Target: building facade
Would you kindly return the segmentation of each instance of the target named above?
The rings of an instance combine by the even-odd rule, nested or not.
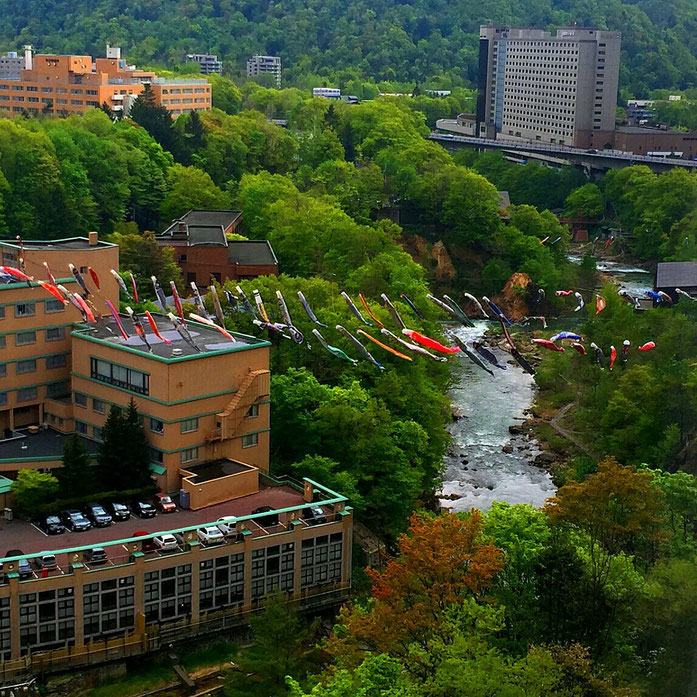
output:
[[[19,79],[20,73],[25,66],[25,57],[20,55],[16,52],[9,52],[5,55],[0,57],[0,79],[10,79],[14,80]],[[31,52],[31,46],[26,46],[25,51]]]
[[[254,55],[247,62],[247,76],[251,77],[266,73],[272,74],[275,78],[277,87],[281,86],[281,58],[277,56]]]
[[[475,130],[480,137],[543,142],[553,144],[577,146],[592,133],[610,133],[614,132],[621,39],[620,33],[580,27],[561,28],[554,34],[540,30],[503,26],[485,25],[480,30],[479,79]]]
[[[222,73],[222,62],[218,60],[217,55],[205,54],[188,54],[186,57],[187,62],[194,62],[199,64],[201,74],[209,74],[213,73],[220,74]]]
[[[237,231],[242,219],[240,211],[210,210],[192,210],[173,222],[164,232],[156,236],[158,245],[173,248],[174,259],[181,268],[187,287],[193,282],[202,287],[207,287],[212,279],[220,283],[230,280],[240,280],[278,274],[278,261],[271,245],[267,240],[232,240],[227,237]]]
[[[126,337],[111,316],[98,314],[107,300],[118,308],[120,288],[110,272],[118,267],[118,247],[90,237],[38,242],[0,241],[3,266],[22,268],[35,279],[51,279],[86,298],[94,306],[96,321],[85,322],[73,305],[63,305],[38,284],[0,276],[0,347],[4,357],[0,367],[4,390],[0,394],[0,495],[6,510],[0,521],[0,565],[0,667],[6,680],[25,673],[61,670],[141,654],[201,633],[245,623],[269,591],[281,590],[289,601],[307,609],[333,606],[345,600],[351,583],[352,512],[345,498],[312,481],[279,481],[269,476],[270,397],[269,342],[239,333],[226,336],[206,325],[187,320],[188,338],[181,335],[164,315],[155,314],[158,334],[146,323],[141,335],[127,315],[120,316]],[[109,409],[135,401],[150,447],[150,471],[158,489],[178,501],[177,513],[120,522],[82,532],[66,532],[50,538],[26,520],[11,515],[11,482],[23,468],[51,470],[61,466],[62,448],[68,434],[77,433],[95,453]],[[223,539],[209,539],[201,531],[225,519]],[[175,540],[165,552],[155,542],[166,533]],[[82,290],[68,264],[72,264],[85,280],[89,294]],[[48,551],[56,557],[53,566],[40,561]],[[102,560],[90,556],[95,547],[105,551]]]
[[[136,69],[121,57],[120,48],[107,45],[106,57],[94,59],[90,56],[32,54],[31,50],[25,51],[24,66],[17,77],[0,77],[0,111],[35,114],[46,111],[60,115],[79,113],[107,104],[114,112],[127,114],[133,100],[150,84],[157,103],[165,107],[173,116],[212,108],[211,87],[205,79],[169,79],[157,77],[155,73]]]
[[[202,525],[188,525],[180,516],[158,521],[160,528],[180,540],[178,548],[163,554],[148,548],[154,534],[131,536],[141,522],[121,523],[129,532],[111,531],[111,539],[99,544],[107,552],[109,563],[93,565],[85,553],[90,548],[83,536],[91,533],[73,533],[70,548],[41,542],[55,550],[57,569],[20,577],[17,558],[3,558],[0,586],[0,664],[5,680],[19,674],[58,671],[141,654],[200,634],[246,623],[248,614],[259,607],[267,593],[280,590],[290,602],[307,609],[335,606],[346,599],[350,585],[352,534],[352,512],[343,497],[307,479],[301,486],[270,482],[264,493],[235,500],[225,509],[211,510],[210,517],[237,512],[223,543],[212,545],[201,543],[196,532]],[[270,501],[274,520],[268,523],[269,513],[249,513],[250,506]],[[310,523],[303,515],[309,508],[323,510],[323,517]],[[25,557],[31,563],[38,555],[27,553]]]

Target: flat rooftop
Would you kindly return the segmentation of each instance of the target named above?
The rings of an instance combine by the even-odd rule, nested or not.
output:
[[[106,316],[103,322],[74,330],[71,335],[166,362],[192,359],[216,353],[234,352],[242,350],[253,349],[270,345],[268,341],[251,336],[232,332],[233,341],[216,330],[203,324],[188,320],[186,327],[191,338],[191,343],[182,337],[165,314],[153,315],[162,337],[171,343],[164,342],[154,334],[145,317],[140,317],[148,345],[137,335],[132,320],[126,315],[119,315],[129,339],[124,339],[119,330],[114,319]]]
[[[192,483],[197,484],[221,478],[227,476],[254,469],[252,466],[228,459],[223,458],[221,459],[190,467],[182,468],[187,472],[194,476],[186,476]]]
[[[123,564],[131,561],[131,551],[127,545],[136,537],[170,533],[195,534],[195,529],[214,524],[221,518],[234,516],[242,522],[247,533],[257,538],[285,531],[297,524],[309,526],[338,521],[342,514],[335,509],[335,504],[345,501],[344,497],[314,484],[316,493],[325,496],[322,500],[309,503],[304,501],[301,485],[275,482],[263,484],[259,492],[195,511],[177,508],[173,513],[157,513],[154,518],[142,519],[132,515],[128,521],[114,522],[107,527],[95,528],[81,532],[66,531],[58,535],[47,535],[32,521],[0,518],[1,559],[7,558],[9,551],[19,551],[29,558],[33,579],[44,575],[30,556],[46,552],[55,554],[58,567],[45,574],[54,577],[71,573],[72,554],[85,549],[104,547],[108,562],[99,566],[84,562],[88,570]],[[324,516],[323,520],[306,520],[302,515],[295,521],[281,522],[272,512],[300,508],[322,508]],[[178,539],[177,549],[165,552],[154,550],[143,550],[148,557],[176,555],[187,550],[183,536]],[[243,535],[236,535],[229,541],[240,542]],[[0,583],[7,583],[7,577],[0,573]]]
[[[37,433],[33,434],[23,430],[19,432],[15,431],[16,436],[6,439],[0,440],[0,461],[8,460],[12,461],[20,459],[48,459],[59,460],[62,456],[64,443],[69,438],[69,434],[63,434],[50,428],[46,429],[40,429]],[[82,442],[89,453],[96,453],[99,444],[94,441],[81,437]]]
[[[23,240],[23,246],[25,250],[35,250],[39,251],[50,250],[85,250],[112,247],[117,245],[102,241],[98,241],[94,244],[90,244],[89,239],[80,237],[41,241]],[[11,240],[0,240],[0,245],[21,249],[16,239]]]

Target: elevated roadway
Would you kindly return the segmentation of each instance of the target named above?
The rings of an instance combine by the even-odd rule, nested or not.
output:
[[[427,137],[431,140],[439,142],[449,149],[458,149],[462,147],[474,147],[478,149],[500,150],[507,155],[528,160],[536,160],[552,166],[568,165],[582,167],[589,176],[595,171],[604,171],[636,165],[647,165],[655,172],[659,173],[678,167],[692,171],[697,170],[697,161],[677,158],[667,158],[633,154],[615,150],[585,150],[562,145],[500,139],[486,139],[472,136],[434,131]]]

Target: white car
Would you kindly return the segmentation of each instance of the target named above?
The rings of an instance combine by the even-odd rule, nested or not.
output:
[[[199,541],[207,545],[220,544],[224,542],[225,538],[223,534],[219,528],[215,526],[208,526],[203,528],[198,529],[197,534]]]
[[[179,549],[177,540],[173,534],[164,534],[153,538],[153,542],[156,548],[161,551],[175,551]]]
[[[236,531],[236,516],[223,516],[217,520],[217,526],[222,533],[226,536],[233,535]]]

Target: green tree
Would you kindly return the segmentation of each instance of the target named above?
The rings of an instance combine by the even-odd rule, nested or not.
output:
[[[602,193],[597,185],[593,183],[588,183],[572,191],[566,198],[564,213],[567,217],[576,218],[598,218],[603,214],[605,207],[605,202]]]
[[[179,146],[171,115],[163,105],[158,105],[150,85],[146,84],[143,90],[132,103],[129,113],[129,118],[147,130],[154,139],[166,150],[177,152]]]
[[[102,432],[103,440],[99,447],[97,457],[99,462],[105,489],[112,490],[131,490],[146,486],[152,483],[149,467],[150,453],[142,422],[142,418],[138,413],[136,403],[131,399],[126,411],[112,404]]]
[[[286,676],[293,674],[297,675],[306,669],[308,656],[312,649],[310,640],[317,628],[317,624],[308,626],[300,616],[294,606],[288,603],[287,599],[283,593],[276,591],[266,597],[263,609],[259,614],[251,618],[252,644],[243,654],[240,661],[242,672],[248,674],[247,679],[232,682],[235,688],[244,690],[246,685],[254,685],[254,694],[276,694],[284,690]]]
[[[192,209],[225,209],[230,208],[230,197],[215,185],[208,174],[195,167],[185,167],[176,163],[170,170],[167,183],[168,190],[161,205],[160,211],[164,221],[172,221]]]
[[[158,246],[153,233],[148,230],[143,233],[131,232],[114,232],[109,239],[112,243],[119,245],[120,263],[121,271],[131,271],[136,278],[140,292],[145,297],[154,297],[151,281],[151,276],[156,276],[163,287],[168,289],[170,280],[181,285],[181,269],[174,260],[173,248]]]
[[[62,467],[56,470],[56,478],[59,482],[61,498],[68,498],[86,495],[94,492],[97,484],[89,455],[79,435],[75,433],[69,436],[65,443],[63,448]]]
[[[58,480],[52,474],[30,469],[19,471],[16,479],[12,485],[12,491],[15,497],[17,509],[25,515],[35,515],[38,509],[55,498],[59,489]]]

